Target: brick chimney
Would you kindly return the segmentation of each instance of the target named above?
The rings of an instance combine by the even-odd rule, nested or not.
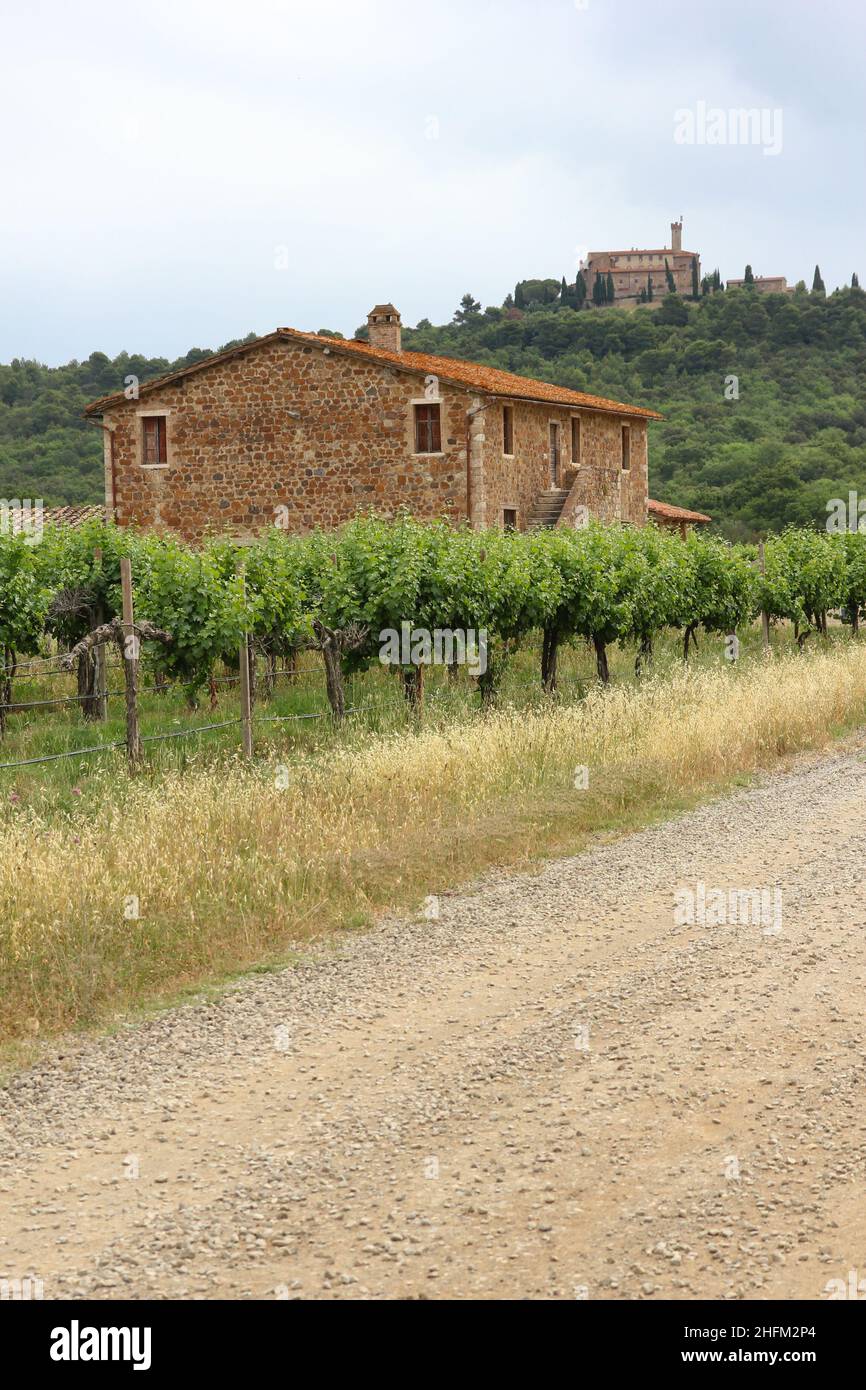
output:
[[[682,220],[671,223],[671,250],[678,252],[682,250]]]
[[[392,303],[378,304],[368,313],[369,342],[371,346],[397,353],[401,352],[401,323],[400,314]]]

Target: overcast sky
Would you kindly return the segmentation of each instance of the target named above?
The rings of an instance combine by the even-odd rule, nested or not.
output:
[[[407,323],[448,321],[464,291],[497,305],[519,277],[573,275],[585,250],[668,244],[671,219],[684,216],[684,245],[728,279],[750,262],[756,272],[810,280],[817,260],[828,288],[865,274],[864,225],[866,2],[860,0],[443,0],[150,0],[140,5],[90,0],[1,0],[0,101],[3,207],[0,222],[0,361],[26,356],[52,364],[124,348],[167,357],[281,325],[352,333],[376,301],[393,300]],[[702,102],[709,122],[714,110],[763,109],[766,138],[750,144],[700,143]]]

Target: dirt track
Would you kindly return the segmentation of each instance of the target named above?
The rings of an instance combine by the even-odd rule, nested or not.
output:
[[[470,893],[441,896],[439,920],[386,923],[370,935],[348,938],[308,967],[246,980],[215,1002],[189,1005],[115,1036],[87,1043],[17,1079],[0,1097],[0,1277],[40,1276],[46,1297],[406,1297],[653,1298],[824,1297],[828,1279],[866,1278],[866,909],[866,766],[862,749],[850,746],[692,814],[529,875],[496,875]],[[754,925],[676,925],[673,895],[700,880],[709,888],[781,888],[780,933]]]

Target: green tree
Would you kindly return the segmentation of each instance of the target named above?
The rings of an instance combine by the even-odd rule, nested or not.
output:
[[[697,258],[693,256],[691,266],[692,299],[697,301],[700,297],[700,285]]]
[[[819,267],[816,263],[813,279],[812,292],[815,295],[825,295],[825,286],[821,276]]]
[[[460,305],[454,315],[453,322],[460,324],[468,324],[481,315],[481,303],[469,293],[465,293],[461,300]]]
[[[689,312],[686,304],[681,297],[674,293],[666,295],[661,307],[656,314],[656,320],[659,325],[683,326],[688,322]]]
[[[670,294],[676,294],[676,285],[674,277],[669,265],[667,256],[665,259],[665,274],[668,292]]]

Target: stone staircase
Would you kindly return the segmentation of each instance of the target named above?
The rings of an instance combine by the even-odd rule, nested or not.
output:
[[[569,488],[553,488],[542,492],[536,497],[533,507],[528,519],[528,529],[552,528],[556,526],[569,493]]]

